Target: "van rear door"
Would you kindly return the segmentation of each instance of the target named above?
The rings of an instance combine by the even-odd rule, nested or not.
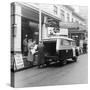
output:
[[[61,39],[58,38],[56,41],[56,51],[59,51],[60,49],[61,44],[60,46]]]

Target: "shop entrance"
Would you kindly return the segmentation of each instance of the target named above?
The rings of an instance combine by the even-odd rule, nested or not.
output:
[[[23,43],[25,39],[26,37],[28,42],[28,39],[32,39],[33,42],[35,40],[38,45],[39,39],[39,26],[38,22],[33,21],[24,17],[22,17],[22,27],[20,28],[22,28],[21,32],[22,30],[21,35],[22,35],[21,40],[21,49],[23,54],[24,52],[24,45]]]

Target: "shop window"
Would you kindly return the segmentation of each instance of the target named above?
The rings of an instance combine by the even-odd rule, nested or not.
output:
[[[67,12],[67,22],[70,22],[70,16]]]
[[[29,39],[32,39],[33,42],[35,40],[37,44],[39,41],[39,24],[38,23],[27,18],[22,17],[22,25],[21,30],[22,28],[21,32],[21,36],[22,34],[21,39],[21,41],[22,53],[24,49],[22,48],[24,47],[23,43],[24,41],[26,37],[28,42]]]
[[[72,22],[74,22],[73,18],[72,17]]]
[[[80,23],[77,21],[76,19],[76,23]]]

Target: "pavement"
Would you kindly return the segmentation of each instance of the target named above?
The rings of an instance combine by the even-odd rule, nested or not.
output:
[[[59,64],[53,64],[45,68],[39,69],[36,67],[34,67],[27,69],[16,72],[14,72],[15,74],[15,87],[26,87],[41,86],[45,86],[60,85],[64,85],[79,84],[87,84],[88,82],[88,54],[82,54],[84,55],[80,55],[78,58],[78,61],[76,62],[68,61],[68,64],[64,66],[60,66]]]

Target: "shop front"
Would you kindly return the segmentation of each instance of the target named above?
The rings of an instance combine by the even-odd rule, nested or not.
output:
[[[76,31],[78,32],[74,31],[71,31],[70,33],[70,37],[76,41],[76,45],[79,46],[80,46],[80,41],[84,40],[83,41],[86,39],[85,38],[85,32],[83,31]]]
[[[21,50],[23,54],[24,51],[24,47],[23,49],[24,45],[24,41],[26,37],[28,42],[29,39],[32,39],[33,42],[35,40],[38,45],[39,39],[39,23],[34,21],[31,21],[30,19],[23,17],[22,18],[22,24],[21,29],[22,27],[21,34]]]
[[[24,5],[20,3],[12,3],[11,6],[11,12],[12,10],[11,17],[11,54],[12,52],[11,57],[11,68],[15,70],[18,70],[23,68],[30,67],[30,62],[27,61],[28,54],[28,40],[30,39],[33,41],[31,42],[36,41],[36,44],[40,43],[39,42],[39,11],[32,8]],[[26,40],[27,46],[27,48],[26,47],[25,49],[25,45],[24,41]],[[26,51],[27,51],[26,53],[25,51],[26,48]]]
[[[52,27],[54,28],[54,32],[58,32],[59,29],[60,19],[42,10],[41,10],[38,8],[28,5],[27,5],[20,3],[12,3],[11,6],[11,12],[12,10],[11,17],[11,28],[12,26],[11,31],[11,55],[12,59],[11,57],[12,65],[11,63],[12,69],[17,70],[25,68],[30,67],[31,63],[27,60],[28,56],[28,49],[26,49],[25,44],[27,44],[29,40],[34,41],[36,41],[37,46],[39,42],[40,41],[44,39],[48,39],[49,37],[48,31],[48,27]],[[36,60],[35,62],[32,62],[37,64]]]
[[[86,30],[85,26],[81,26],[80,24],[76,23],[62,23],[64,22],[60,23],[61,25],[61,27],[69,29],[68,30],[68,37],[74,39],[76,41],[76,45],[79,46],[80,46],[80,42],[83,40],[85,40],[86,36]]]

